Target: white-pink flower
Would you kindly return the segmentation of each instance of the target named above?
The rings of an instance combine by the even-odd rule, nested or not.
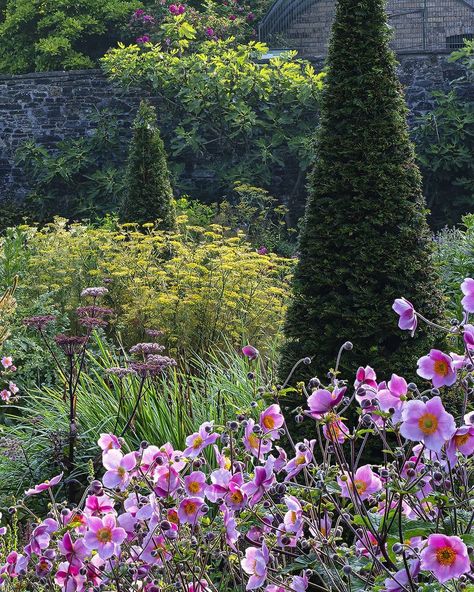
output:
[[[136,462],[136,453],[134,452],[124,455],[119,450],[111,449],[103,455],[103,465],[107,470],[102,480],[105,487],[112,488],[118,487],[122,490],[126,488],[130,481],[131,477],[130,472],[135,468]]]

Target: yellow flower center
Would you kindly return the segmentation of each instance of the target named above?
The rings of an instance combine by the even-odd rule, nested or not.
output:
[[[199,448],[202,444],[203,443],[203,439],[201,436],[197,436],[195,440],[194,439],[193,448],[195,449]]]
[[[295,511],[291,511],[290,514],[290,522],[293,524],[295,524],[297,520],[297,513]]]
[[[429,435],[435,433],[438,427],[438,419],[434,414],[430,413],[426,413],[420,417],[418,421],[418,425],[420,429],[424,434]]]
[[[446,376],[447,375],[449,371],[449,367],[446,361],[442,360],[436,360],[434,364],[434,369],[435,373],[442,376]]]
[[[468,434],[454,436],[454,439],[456,447],[458,447],[458,448],[463,445],[469,440],[470,436],[469,432]]]
[[[106,543],[111,542],[112,538],[111,534],[111,530],[108,528],[102,528],[97,530],[97,537],[98,541],[102,543]]]
[[[456,553],[450,546],[446,546],[441,548],[436,551],[436,558],[439,564],[445,566],[449,566],[453,565],[456,560]]]
[[[258,449],[259,445],[259,440],[255,434],[253,433],[251,433],[248,438],[249,443],[250,447],[254,449]]]
[[[270,430],[274,429],[275,425],[275,421],[273,417],[269,416],[265,416],[267,417],[264,417],[263,422],[264,426],[269,430]]]
[[[304,455],[303,455],[296,457],[295,464],[298,466],[304,464],[306,461],[306,459]]]
[[[117,469],[117,472],[120,477],[124,477],[126,473],[125,469],[124,468],[119,466]]]
[[[367,483],[365,481],[359,480],[355,480],[354,483],[355,489],[357,490],[358,494],[362,494],[366,491],[367,487]]]
[[[185,514],[189,516],[195,513],[197,508],[197,505],[193,502],[189,501],[184,504],[184,510]]]
[[[198,483],[199,482],[193,481],[188,484],[188,488],[191,493],[198,493],[200,490],[200,484]]]
[[[234,491],[230,496],[231,501],[234,503],[238,504],[242,502],[243,500],[243,496],[241,492],[239,491]]]

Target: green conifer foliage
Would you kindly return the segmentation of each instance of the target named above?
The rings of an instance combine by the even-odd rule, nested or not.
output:
[[[385,378],[386,372],[413,373],[418,356],[428,352],[433,343],[433,334],[419,329],[413,337],[397,328],[398,318],[391,309],[394,298],[404,296],[429,318],[439,318],[441,301],[431,260],[431,239],[426,220],[426,210],[420,176],[406,122],[407,111],[402,90],[396,75],[396,60],[389,46],[390,35],[383,0],[339,0],[328,56],[328,72],[324,91],[320,126],[316,140],[314,166],[309,178],[309,197],[300,242],[300,257],[294,280],[294,301],[288,312],[286,327],[287,343],[283,352],[281,371],[283,377],[296,359],[312,355],[313,363],[305,369],[313,374],[323,372],[333,365],[339,348],[347,339],[354,343],[354,351],[344,354],[343,359],[352,370],[358,365],[370,364]]]
[[[166,155],[164,145],[159,132],[155,110],[149,103],[142,101],[135,119],[133,135],[129,151],[126,176],[126,195],[120,211],[120,221],[141,223],[159,221],[159,227],[165,230],[171,230],[175,225],[175,214],[173,202],[173,194],[170,182]]]

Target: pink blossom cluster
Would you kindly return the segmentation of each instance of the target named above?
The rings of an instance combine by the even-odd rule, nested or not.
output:
[[[474,373],[469,339],[464,338],[465,350],[458,365],[456,356],[433,349],[419,360],[417,372],[426,389],[396,374],[381,382],[371,366],[359,367],[352,384],[340,378],[337,365],[325,385],[317,378],[299,386],[306,403],[294,411],[300,422],[306,420],[311,437],[294,442],[282,410],[287,387],[266,385],[263,398],[221,425],[206,420],[178,448],[169,442],[159,446],[143,442],[137,450],[130,450],[123,438],[103,433],[98,440],[104,475],[87,486],[81,503],[73,508],[60,503],[61,486],[69,478],[59,475],[27,490],[26,498],[49,495],[50,511],[46,518],[31,525],[23,551],[11,550],[0,570],[0,587],[58,590],[65,592],[92,592],[104,590],[209,592],[255,590],[271,592],[360,589],[395,592],[468,590],[473,580],[473,503],[474,413],[469,409]],[[468,314],[474,311],[474,282],[463,282],[465,319],[451,331],[464,336],[469,331]],[[405,330],[415,331],[418,315],[406,299],[394,305]],[[455,385],[463,393],[461,414],[456,418],[445,409],[444,392]],[[259,351],[248,344],[241,350],[249,365],[258,366]],[[367,456],[367,442],[379,444],[377,462]],[[355,408],[357,420],[348,420],[348,410]],[[17,512],[26,506],[26,501],[17,505]],[[347,342],[340,351],[352,348]]]
[[[18,396],[19,390],[20,390],[16,383],[12,379],[12,375],[16,372],[17,368],[14,364],[11,356],[4,356],[1,358],[2,374],[1,378],[4,385],[0,392],[0,398],[4,403],[8,404],[15,400]]]

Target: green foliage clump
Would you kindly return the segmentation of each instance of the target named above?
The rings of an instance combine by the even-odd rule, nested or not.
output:
[[[231,40],[203,42],[194,50],[189,50],[189,39],[180,37],[179,45],[168,50],[159,45],[147,44],[143,47],[121,45],[107,53],[103,60],[105,71],[111,79],[126,86],[149,90],[163,107],[159,114],[161,131],[167,147],[176,191],[190,194],[199,199],[215,201],[236,181],[268,189],[291,208],[295,204],[302,204],[304,197],[304,173],[309,163],[309,146],[317,121],[319,97],[324,75],[317,74],[309,63],[295,59],[295,52],[262,63],[258,61],[267,51],[267,46],[256,42],[234,47]]]
[[[204,356],[214,348],[230,346],[238,348],[248,342],[254,343],[264,353],[281,340],[282,325],[289,296],[289,284],[293,261],[273,254],[261,255],[245,240],[243,233],[236,234],[216,224],[205,227],[190,226],[182,215],[177,220],[177,230],[168,233],[147,223],[142,229],[136,224],[119,225],[111,218],[101,225],[69,224],[60,219],[41,228],[24,226],[10,231],[3,241],[1,251],[17,252],[13,271],[20,277],[17,293],[19,325],[21,318],[41,314],[58,314],[63,327],[68,317],[72,320],[77,306],[83,304],[80,294],[85,286],[106,284],[109,291],[107,305],[116,311],[110,330],[119,333],[125,346],[145,340],[145,328],[158,328],[164,331],[164,344],[171,355],[179,356],[196,354]],[[0,266],[0,279],[4,276],[5,287],[12,274]],[[18,338],[16,349],[24,350]],[[25,335],[23,328],[15,333]]]
[[[464,48],[452,54],[451,59],[460,63],[466,68],[464,75],[454,83],[454,88],[449,92],[434,92],[435,108],[420,119],[415,130],[415,137],[417,144],[417,151],[423,176],[428,205],[431,211],[432,225],[438,228],[446,224],[458,223],[462,215],[471,212],[474,206],[474,102],[463,95],[465,83],[471,81],[474,74],[474,41],[467,41]]]
[[[98,58],[102,56],[106,50],[117,42],[120,30],[127,21],[131,11],[141,6],[141,2],[133,0],[50,0],[6,0],[0,18],[0,72],[16,74],[34,71],[63,70],[90,68],[95,66]]]
[[[155,109],[146,102],[142,101],[135,119],[133,129],[133,137],[130,145],[125,183],[126,190],[125,197],[120,210],[121,221],[142,223],[159,220],[159,227],[169,230],[175,226],[175,211],[173,203],[173,194],[170,182],[165,150],[157,124]]]
[[[286,326],[287,343],[282,360],[282,375],[299,357],[312,356],[313,362],[309,371],[323,372],[336,357],[339,348],[347,339],[354,344],[353,352],[346,358],[351,367],[370,362],[383,379],[385,372],[406,373],[407,368],[415,367],[417,358],[428,351],[433,342],[431,335],[418,330],[414,338],[398,329],[396,316],[391,309],[394,299],[404,296],[429,318],[440,318],[441,300],[431,260],[431,240],[426,221],[426,211],[413,146],[409,139],[404,98],[396,76],[394,56],[388,45],[389,34],[383,0],[339,0],[328,57],[328,70],[322,102],[321,121],[316,145],[315,164],[309,179],[310,194],[300,241],[300,257],[294,280],[294,301],[289,310]]]
[[[26,217],[36,222],[50,221],[55,215],[77,220],[86,218],[94,219],[114,211],[118,206],[124,189],[123,178],[118,165],[124,158],[119,126],[113,112],[105,109],[91,117],[91,124],[95,126],[94,133],[83,138],[69,139],[58,142],[54,148],[49,149],[31,139],[20,146],[15,155],[17,164],[21,165],[31,188],[22,211]]]

